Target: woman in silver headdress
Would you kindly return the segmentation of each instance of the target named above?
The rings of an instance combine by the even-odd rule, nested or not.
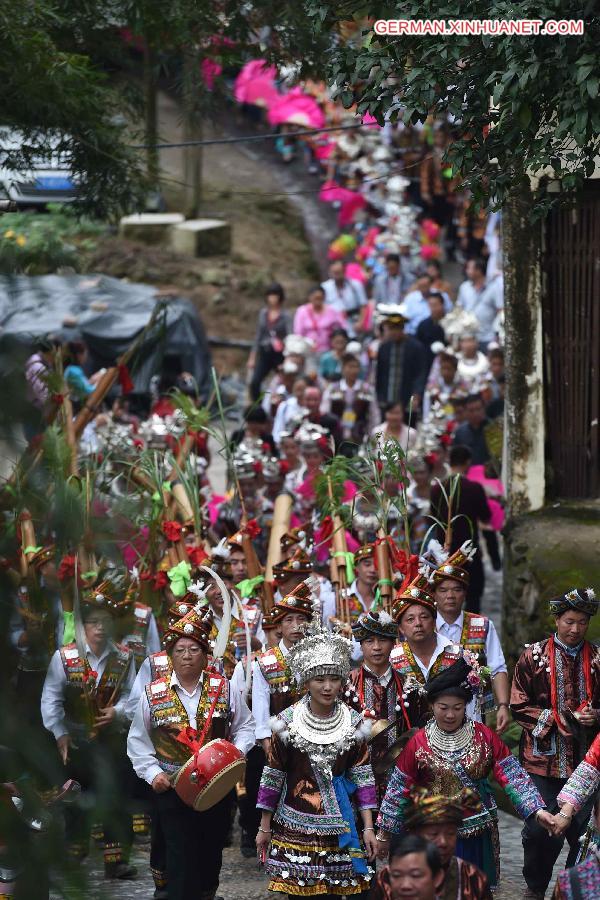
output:
[[[307,630],[307,635],[289,653],[288,664],[301,685],[307,688],[307,696],[271,720],[273,736],[262,779],[257,804],[263,811],[256,842],[259,857],[266,865],[270,890],[294,896],[335,896],[359,894],[367,889],[374,870],[366,862],[375,858],[376,847],[371,810],[376,808],[375,784],[366,741],[369,731],[361,716],[339,700],[341,689],[350,669],[350,641],[323,628],[317,614]],[[363,827],[361,843],[355,826],[355,807],[359,810]]]

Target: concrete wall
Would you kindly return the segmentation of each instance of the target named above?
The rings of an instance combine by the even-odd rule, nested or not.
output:
[[[600,597],[600,501],[556,504],[512,519],[505,532],[505,557],[503,623],[503,647],[512,665],[526,644],[550,635],[553,630],[553,620],[548,613],[547,601],[574,587],[593,588]],[[594,641],[600,639],[600,614],[592,619],[589,635]]]

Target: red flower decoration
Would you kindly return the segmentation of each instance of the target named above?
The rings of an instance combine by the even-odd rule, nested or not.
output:
[[[162,525],[162,530],[168,541],[175,542],[181,538],[182,527],[178,522],[172,521],[165,521]]]
[[[445,433],[441,435],[439,440],[441,445],[446,447],[450,445],[452,441],[452,435],[448,433]]]
[[[133,441],[133,445],[138,449],[144,449],[144,442],[142,439],[138,438],[134,438]]]
[[[290,470],[290,465],[287,460],[281,459],[283,460],[279,460],[279,466],[280,474],[284,476],[288,474]]]
[[[66,555],[60,562],[57,574],[58,579],[62,582],[66,581],[67,579],[74,578],[75,574],[75,555]]]
[[[261,446],[263,452],[271,454],[272,449],[269,443],[267,442],[263,442]]]
[[[429,464],[433,466],[435,466],[439,459],[439,457],[437,453],[431,452],[425,456],[425,461]]]
[[[193,566],[199,566],[203,564],[208,558],[208,557],[203,547],[193,547],[187,549],[187,552],[190,562]]]
[[[257,474],[262,474],[262,463],[259,461],[261,460],[257,460],[253,462],[252,467],[253,471]]]
[[[244,533],[253,539],[257,537],[261,534],[261,529],[256,519],[250,519],[244,528]]]
[[[160,591],[167,587],[168,583],[168,578],[166,572],[161,570],[154,575],[153,588],[156,591]]]
[[[317,446],[324,452],[330,451],[330,446],[328,440],[324,436],[320,436],[317,442]]]

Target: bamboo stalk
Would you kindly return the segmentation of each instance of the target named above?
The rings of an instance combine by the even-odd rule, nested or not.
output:
[[[375,551],[380,584],[379,585],[379,590],[383,603],[383,607],[386,612],[391,612],[393,592],[391,565],[389,554],[389,548],[386,540],[387,536],[384,530],[380,528],[377,533],[378,542],[376,544]]]
[[[127,365],[142,343],[149,330],[153,327],[158,316],[164,307],[164,303],[157,303],[148,322],[129,347],[118,359],[116,365],[107,370],[98,382],[93,393],[89,395],[75,420],[74,429],[76,438],[79,439],[84,429],[96,414],[100,405],[118,378],[120,367]]]
[[[289,493],[285,492],[278,495],[274,504],[272,525],[269,540],[266,564],[265,577],[267,581],[272,581],[273,577],[273,566],[277,564],[281,561],[281,538],[289,529],[291,514],[293,506],[293,498]]]

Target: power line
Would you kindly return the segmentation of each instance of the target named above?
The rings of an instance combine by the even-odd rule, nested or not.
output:
[[[163,143],[131,145],[131,149],[171,149],[192,146],[203,146],[257,141],[282,137],[286,138],[300,136],[317,135],[322,133],[356,129],[370,126],[361,123],[357,124],[334,126],[317,129],[305,129],[293,132],[277,132],[273,133],[201,140]]]

